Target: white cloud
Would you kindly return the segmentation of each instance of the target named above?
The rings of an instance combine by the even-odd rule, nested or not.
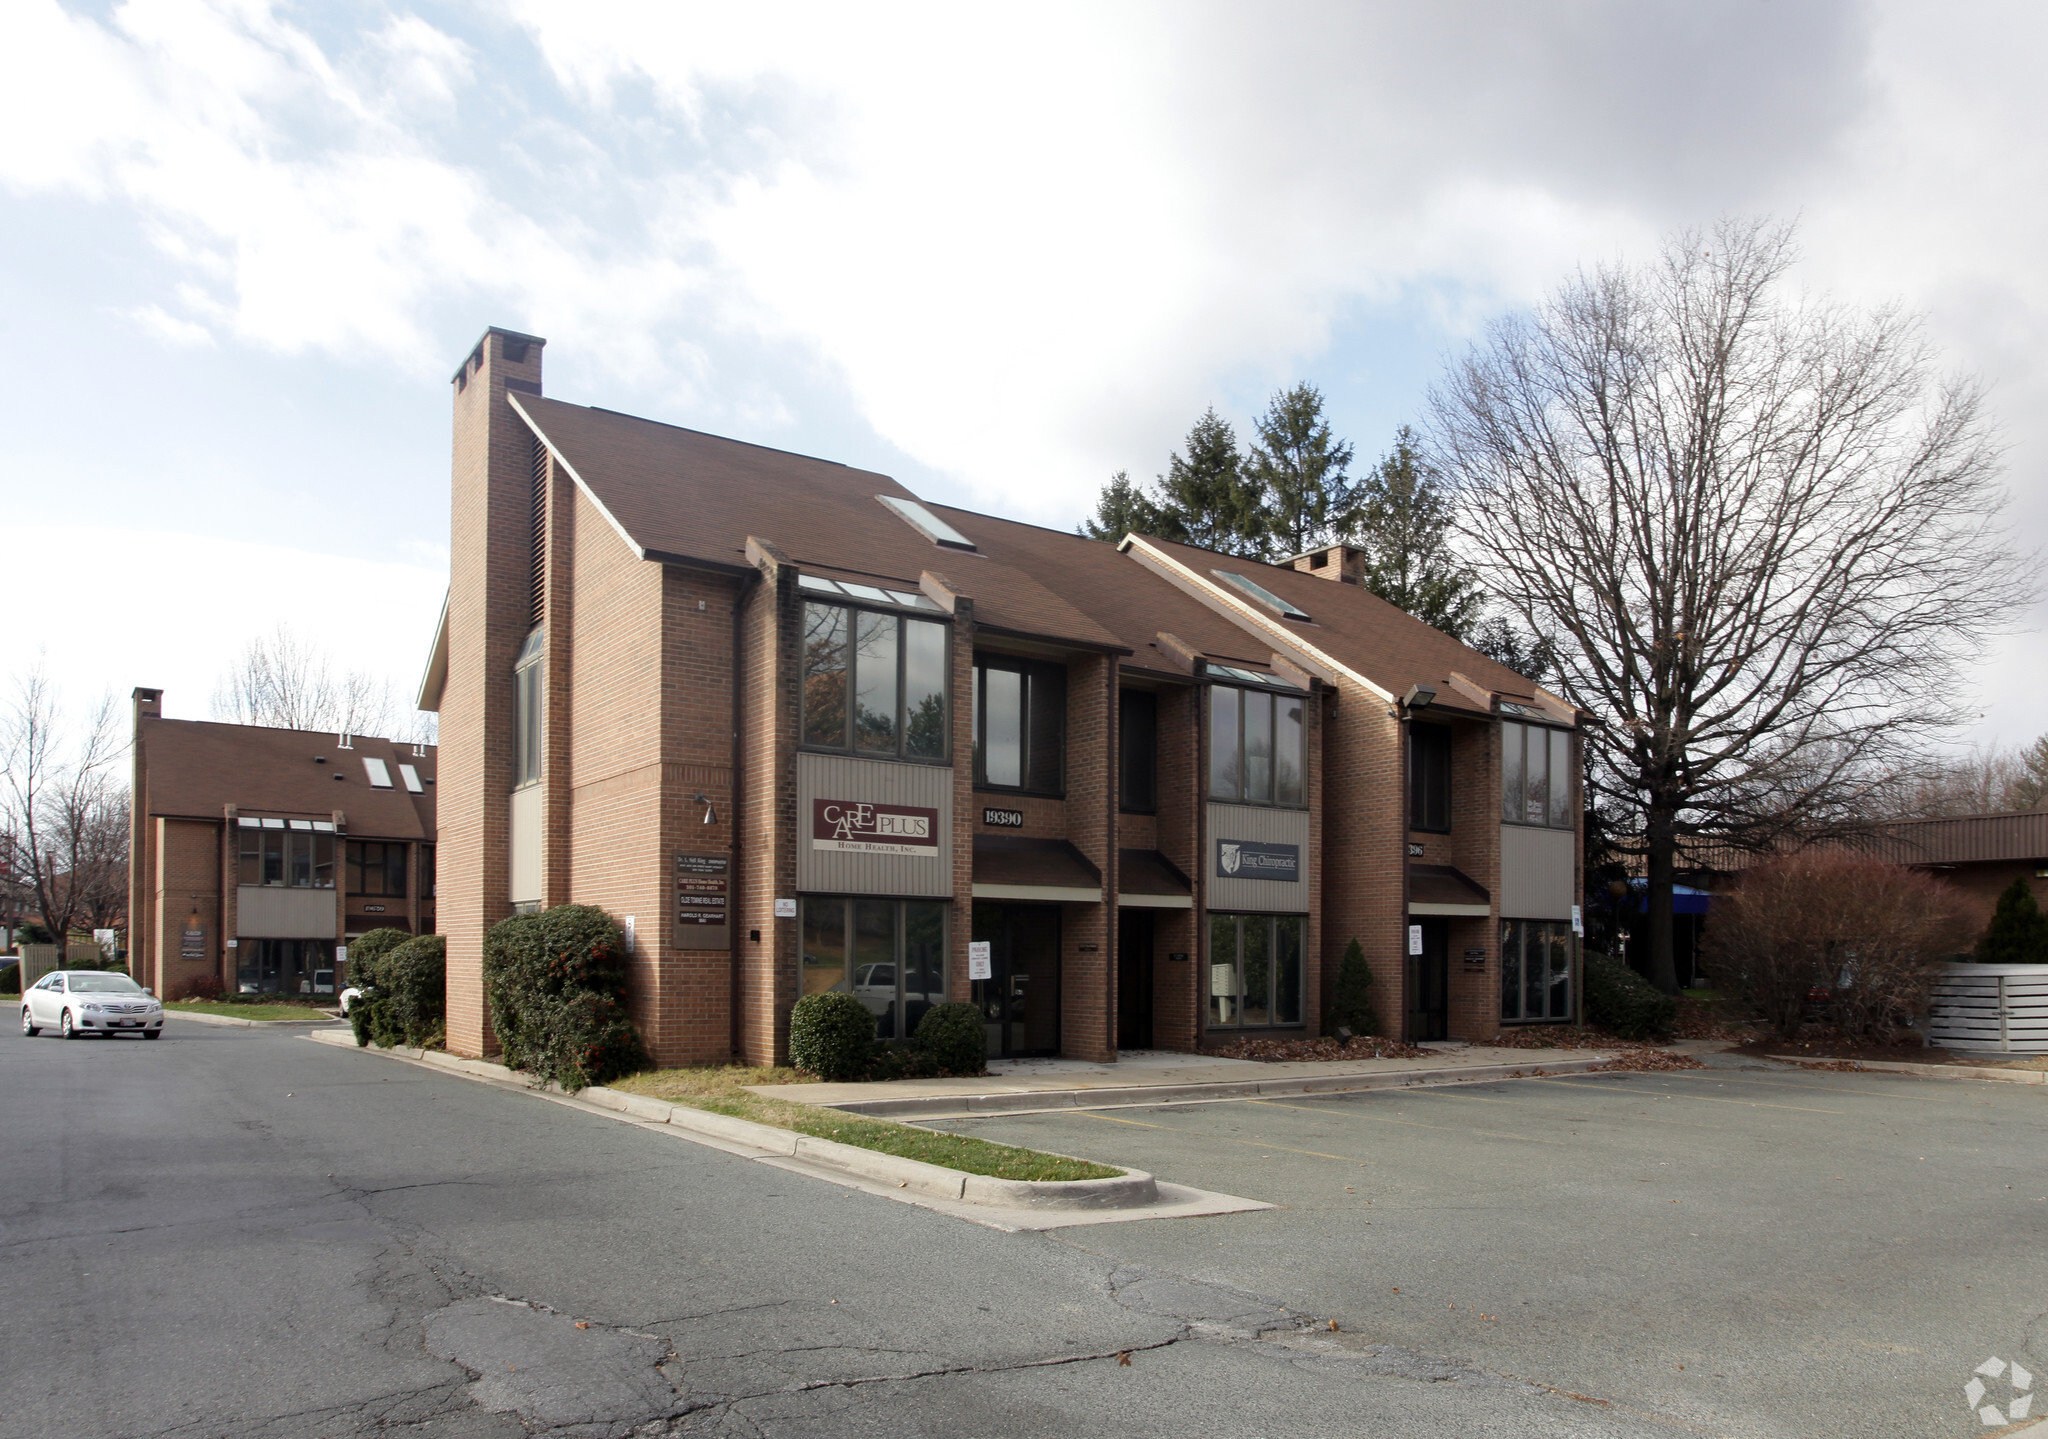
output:
[[[133,308],[126,312],[126,316],[146,332],[166,344],[178,348],[210,347],[215,343],[212,333],[203,324],[173,316],[154,303]]]
[[[123,698],[137,686],[163,689],[166,715],[208,719],[213,690],[253,638],[270,633],[281,619],[331,656],[337,668],[388,676],[396,693],[410,702],[426,660],[447,580],[446,570],[411,564],[378,563],[200,535],[110,529],[93,526],[25,526],[9,530],[16,553],[39,556],[55,582],[26,581],[11,588],[9,625],[0,628],[0,676],[23,674],[40,656],[74,705],[110,692]]]

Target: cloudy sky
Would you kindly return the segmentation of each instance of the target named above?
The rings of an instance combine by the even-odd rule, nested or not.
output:
[[[245,640],[283,618],[348,663],[414,683],[446,579],[448,377],[487,323],[545,335],[549,393],[888,471],[929,497],[1070,527],[1112,470],[1152,475],[1207,404],[1243,424],[1277,386],[1313,380],[1362,456],[1374,455],[1485,320],[1534,301],[1577,265],[1647,255],[1670,229],[1757,211],[1801,220],[1803,286],[1919,308],[1952,363],[1986,378],[2006,433],[2015,525],[2048,532],[2048,113],[2036,98],[2047,20],[2039,6],[1758,1],[1369,4],[707,5],[599,0],[331,6],[240,0],[0,1],[0,394],[9,622],[0,628],[0,675],[45,655],[72,698],[154,684],[174,715],[204,717],[216,678]],[[1968,734],[2011,743],[2048,729],[2048,607],[1986,663]]]

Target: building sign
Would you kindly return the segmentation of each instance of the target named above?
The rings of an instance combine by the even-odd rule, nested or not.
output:
[[[724,949],[730,945],[729,908],[730,855],[723,853],[679,853],[675,855],[674,875],[676,908],[674,926],[674,945],[680,949]]]
[[[1482,948],[1468,948],[1463,951],[1463,964],[1469,968],[1484,968],[1486,961],[1486,951]]]
[[[776,898],[774,902],[774,914],[776,918],[795,918],[797,914],[797,901],[793,898]]]
[[[188,928],[182,931],[181,957],[187,959],[202,959],[206,957],[205,948],[205,933],[203,928]]]
[[[996,827],[1021,828],[1025,823],[1025,813],[1020,810],[997,808],[984,808],[982,820],[985,825]]]
[[[1221,878],[1259,879],[1294,883],[1301,879],[1299,845],[1244,841],[1218,840],[1216,875]]]
[[[362,912],[367,913],[381,914],[386,912],[386,906],[379,904],[365,904]]]
[[[1584,932],[1582,909],[1580,905],[1572,905],[1571,910],[1571,926],[1573,934],[1577,936],[1583,936]]]
[[[985,941],[975,941],[968,944],[969,980],[986,980],[992,978],[992,943]]]
[[[1413,859],[1425,858],[1425,846],[1423,842],[1408,841],[1406,849],[1407,857]]]
[[[872,854],[891,854],[936,859],[939,853],[938,809],[932,808],[837,800],[813,800],[813,849]]]
[[[1424,952],[1424,931],[1422,925],[1409,925],[1408,930],[1408,955],[1413,956],[1422,956]]]

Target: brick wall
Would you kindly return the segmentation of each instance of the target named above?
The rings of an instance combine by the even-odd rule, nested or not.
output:
[[[1441,862],[1451,863],[1488,891],[1492,911],[1488,919],[1453,919],[1450,925],[1450,964],[1447,1033],[1453,1038],[1482,1042],[1497,1035],[1499,1027],[1499,936],[1501,779],[1499,727],[1494,721],[1457,721],[1453,726],[1451,769],[1452,834],[1413,836],[1431,844],[1430,859],[1448,838],[1449,857]],[[1466,947],[1485,951],[1484,967],[1467,968],[1462,957]]]
[[[539,389],[542,343],[492,330],[466,362],[453,396],[451,576],[447,630],[449,664],[440,717],[437,799],[439,839],[438,920],[447,941],[448,1045],[456,1053],[474,1056],[494,1051],[482,986],[482,946],[485,930],[509,913],[509,803],[512,757],[511,668],[530,621],[529,564],[532,434],[505,399],[507,379]]]
[[[1152,823],[1158,851],[1190,877],[1197,907],[1203,900],[1205,876],[1199,860],[1202,816],[1201,735],[1198,720],[1198,687],[1174,684],[1158,690],[1157,815]],[[1196,911],[1159,911],[1155,922],[1154,1009],[1154,1044],[1160,1048],[1193,1053],[1199,1046],[1201,1012],[1198,976],[1202,971],[1204,941],[1196,934]],[[1191,956],[1185,963],[1172,963],[1167,957],[1175,952]]]
[[[1062,905],[1061,1053],[1067,1057],[1106,1062],[1115,1058],[1114,947],[1116,818],[1113,763],[1117,714],[1114,658],[1089,654],[1067,664],[1067,698],[1065,838],[1104,875],[1104,891],[1101,903]]]
[[[219,976],[231,991],[234,981],[234,965],[225,961],[221,898],[221,827],[218,823],[158,817],[153,824],[154,881],[152,885],[155,924],[152,942],[162,964],[157,991],[164,998],[181,998],[192,993],[194,985],[208,976]],[[191,961],[182,956],[182,934],[188,917],[196,909],[206,936],[206,957]]]
[[[787,1061],[787,1015],[798,993],[798,920],[774,916],[774,899],[795,897],[796,806],[794,753],[798,723],[798,657],[800,614],[793,567],[764,552],[759,566],[762,577],[742,598],[741,831],[739,898],[732,912],[741,934],[740,1046],[747,1063],[766,1064]]]
[[[1358,938],[1372,973],[1373,1000],[1384,1030],[1398,1036],[1405,1016],[1405,946],[1403,749],[1390,702],[1348,682],[1340,688],[1323,718],[1321,924],[1318,938],[1320,995],[1328,993],[1343,953],[1351,938]]]

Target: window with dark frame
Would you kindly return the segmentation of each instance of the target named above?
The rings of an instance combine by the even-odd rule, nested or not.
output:
[[[1530,1023],[1571,1019],[1573,1012],[1571,965],[1573,936],[1569,922],[1563,921],[1503,920],[1501,927],[1501,1020],[1505,1023]]]
[[[1208,997],[1208,1027],[1212,1029],[1296,1026],[1302,1023],[1304,917],[1294,915],[1211,914]]]
[[[419,847],[420,889],[420,899],[432,901],[436,894],[436,845],[426,844]]]
[[[931,1006],[946,1002],[946,905],[938,902],[807,896],[800,901],[801,993],[850,992],[875,1015],[878,1039],[908,1039]]]
[[[1305,695],[1298,692],[1281,693],[1211,684],[1209,698],[1210,722],[1210,797],[1217,801],[1298,808],[1305,804]]]
[[[332,889],[334,885],[335,835],[333,822],[242,817],[238,823],[238,884],[250,886]]]
[[[1451,774],[1452,730],[1444,725],[1413,723],[1409,726],[1410,764],[1409,789],[1410,829],[1434,832],[1448,832],[1451,827]]]
[[[1064,666],[992,654],[977,654],[974,661],[972,730],[974,746],[973,779],[975,787],[1059,796],[1064,790],[1063,750],[1066,703],[1066,672]]]
[[[371,897],[402,898],[406,896],[406,844],[369,841],[349,841],[347,847],[347,894]]]
[[[1503,719],[1502,724],[1502,818],[1505,823],[1566,829],[1574,827],[1570,731]]]
[[[803,624],[802,737],[803,746],[876,758],[939,761],[946,759],[949,734],[949,629],[945,624],[892,613],[805,600]]]
[[[1157,806],[1157,694],[1146,690],[1121,690],[1119,697],[1119,799],[1122,812],[1141,814],[1155,813]]]

